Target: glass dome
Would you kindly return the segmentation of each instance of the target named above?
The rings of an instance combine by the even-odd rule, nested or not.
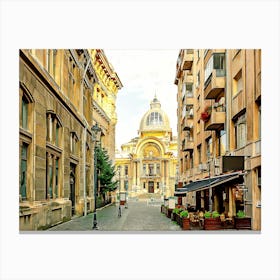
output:
[[[162,115],[158,112],[153,112],[149,114],[146,119],[146,126],[155,125],[161,125],[163,124],[163,120]]]

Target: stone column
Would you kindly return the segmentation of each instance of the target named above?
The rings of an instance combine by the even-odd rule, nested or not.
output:
[[[47,134],[47,141],[51,141],[52,139],[52,125],[51,118],[51,114],[48,114],[47,119],[48,117],[48,121]]]
[[[133,183],[132,181],[133,186],[136,186],[136,162],[133,162],[133,174],[132,172],[133,179]]]
[[[137,177],[136,178],[137,182],[137,186],[140,186],[140,161],[136,162]]]

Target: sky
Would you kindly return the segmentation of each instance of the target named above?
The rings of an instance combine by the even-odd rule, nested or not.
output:
[[[173,134],[177,136],[177,87],[174,83],[176,71],[176,64],[179,53],[179,49],[167,50],[156,50],[152,49],[134,50],[112,50],[104,49],[105,54],[112,65],[115,71],[118,75],[123,85],[122,89],[118,91],[116,106],[118,121],[116,127],[116,148],[120,149],[121,145],[128,142],[133,138],[138,136],[138,132],[141,119],[145,112],[150,109],[150,103],[156,94],[157,97],[161,103],[161,107],[168,115]]]

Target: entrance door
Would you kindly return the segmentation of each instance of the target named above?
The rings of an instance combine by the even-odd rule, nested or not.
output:
[[[71,163],[70,166],[70,199],[72,202],[72,215],[75,214],[75,173],[76,165]]]
[[[149,181],[148,184],[148,192],[150,193],[154,193],[154,182],[153,181]]]

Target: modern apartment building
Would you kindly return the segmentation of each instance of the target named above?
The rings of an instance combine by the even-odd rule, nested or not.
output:
[[[115,112],[115,101],[118,90],[122,85],[117,75],[109,64],[103,50],[73,49],[27,49],[19,51],[19,181],[19,230],[35,230],[44,229],[61,222],[69,220],[74,215],[82,215],[94,210],[94,190],[93,186],[94,178],[94,146],[91,129],[94,124],[98,123],[102,130],[101,145],[107,149],[110,156],[114,159],[116,113]]]
[[[225,212],[230,216],[235,216],[238,210],[243,210],[247,216],[251,217],[252,230],[261,230],[261,50],[257,49],[181,49],[179,55],[176,70],[175,83],[178,87],[177,99],[178,103],[178,138],[179,184],[177,195],[182,196],[183,202],[196,209],[215,210],[221,212]]]

